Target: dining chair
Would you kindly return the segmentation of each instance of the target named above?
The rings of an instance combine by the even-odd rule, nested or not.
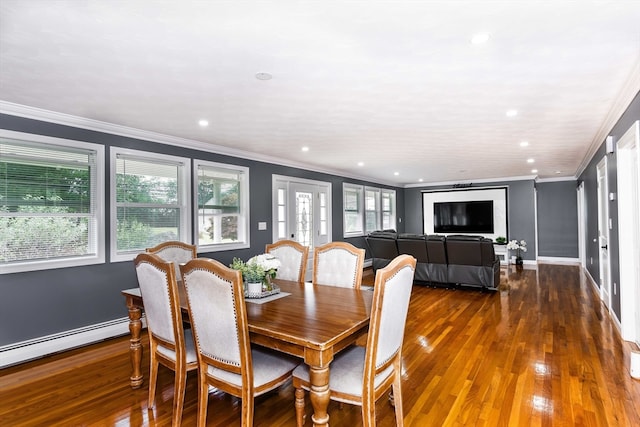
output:
[[[134,263],[142,298],[144,302],[146,319],[150,345],[150,366],[148,407],[153,409],[154,405],[159,363],[175,371],[172,426],[179,426],[181,422],[186,384],[187,372],[197,369],[197,357],[193,338],[190,331],[183,328],[178,289],[174,264],[163,260],[158,255],[147,253],[139,253],[135,259]]]
[[[254,398],[278,387],[289,379],[293,370],[301,361],[278,352],[258,347],[251,347],[249,335],[241,272],[227,267],[216,260],[208,259],[194,259],[181,267],[196,346],[199,369],[198,374],[198,426],[205,426],[206,422],[209,385],[242,399],[242,426],[253,426]]]
[[[324,245],[316,247],[314,251],[314,261],[313,277],[312,281],[314,285],[330,285],[335,286],[359,288],[362,280],[365,249],[358,248],[347,242],[331,242]]]
[[[197,246],[178,241],[167,241],[146,249],[146,253],[152,253],[157,255],[165,261],[170,261],[174,263],[175,270],[177,281],[181,280],[179,265],[188,262],[188,261],[197,257]]]
[[[304,282],[305,278],[309,249],[309,247],[292,240],[281,240],[267,245],[265,251],[277,257],[281,264],[277,270],[276,277],[280,279],[293,281]]]
[[[330,365],[329,391],[331,400],[361,406],[363,427],[376,426],[375,413],[375,402],[388,390],[392,388],[397,426],[403,426],[403,415],[401,386],[403,337],[416,264],[416,259],[409,255],[399,255],[387,266],[376,272],[370,322],[366,347],[352,346],[338,353]],[[301,364],[293,371],[293,386],[295,390],[295,400],[296,418],[298,427],[304,425],[304,390],[309,390],[309,369],[305,364]]]

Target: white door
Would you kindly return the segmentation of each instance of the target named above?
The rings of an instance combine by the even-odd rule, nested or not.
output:
[[[331,238],[331,208],[330,204],[331,183],[305,180],[290,177],[274,176],[274,228],[273,241],[284,239],[294,240],[309,247],[309,254],[306,280],[311,280],[313,269],[313,251],[315,247],[329,242]]]
[[[577,190],[578,221],[579,229],[578,242],[579,240],[579,258],[583,269],[587,269],[586,254],[586,227],[585,196],[584,182],[581,182]]]
[[[619,225],[618,229],[619,243],[620,287],[621,309],[620,317],[622,337],[628,341],[633,341],[640,344],[640,122],[636,121],[632,126],[617,142],[618,212]]]
[[[600,285],[601,299],[610,310],[611,300],[610,262],[608,246],[609,236],[609,220],[608,195],[607,159],[605,156],[597,165],[597,174],[598,222],[599,255]]]

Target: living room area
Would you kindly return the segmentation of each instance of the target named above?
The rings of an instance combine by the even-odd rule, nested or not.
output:
[[[139,287],[133,260],[140,252],[162,241],[177,240],[196,246],[198,258],[214,259],[227,266],[262,254],[269,244],[288,238],[312,249],[329,242],[345,242],[366,251],[363,286],[373,287],[376,272],[396,255],[377,257],[368,240],[374,235],[393,240],[394,254],[410,253],[417,259],[404,347],[404,412],[407,426],[555,424],[640,425],[640,167],[640,3],[610,0],[578,6],[573,2],[396,2],[238,2],[121,2],[120,9],[105,1],[67,2],[3,0],[0,9],[0,294],[0,425],[166,425],[171,419],[174,380],[170,372],[160,371],[156,407],[148,406],[147,381],[140,390],[130,388],[130,313],[121,291]],[[291,383],[256,400],[256,425],[294,425],[294,389]],[[239,424],[239,400],[218,390],[210,394],[210,425]],[[332,404],[329,409],[332,425],[359,425],[360,408]],[[194,375],[188,375],[183,425],[196,424],[197,389]],[[379,425],[394,425],[394,410],[385,397],[378,402]],[[142,337],[142,367],[148,379],[149,340]],[[313,406],[306,402],[308,425]]]

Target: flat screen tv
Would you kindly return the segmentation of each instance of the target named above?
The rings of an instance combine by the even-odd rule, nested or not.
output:
[[[485,200],[483,201],[466,201],[444,202],[435,202],[433,206],[434,210],[434,233],[494,233],[494,227],[493,200]]]

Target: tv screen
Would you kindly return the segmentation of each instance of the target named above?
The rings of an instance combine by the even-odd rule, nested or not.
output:
[[[494,233],[493,210],[493,200],[487,200],[485,201],[467,201],[445,202],[435,202],[433,206],[434,210],[434,232],[439,233]]]

